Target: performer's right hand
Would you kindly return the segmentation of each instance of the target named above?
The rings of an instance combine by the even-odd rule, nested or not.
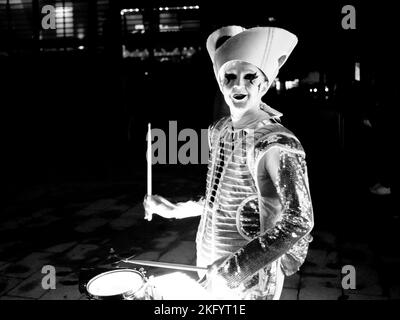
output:
[[[147,196],[146,194],[146,196],[143,203],[145,211],[145,215],[144,219],[150,221],[152,220],[152,216],[153,214],[157,214],[163,217],[168,219],[173,218],[175,218],[174,209],[175,211],[176,206],[161,196],[155,195]]]

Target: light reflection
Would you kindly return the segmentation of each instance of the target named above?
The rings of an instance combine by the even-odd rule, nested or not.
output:
[[[274,82],[275,86],[276,86],[276,90],[279,91],[281,90],[281,83],[277,77]]]
[[[63,19],[68,17],[72,17],[72,7],[56,7],[55,10],[55,14],[56,18],[60,18]]]
[[[164,7],[154,8],[153,10],[163,11],[178,10],[197,10],[201,8],[197,5],[193,6],[189,6],[171,7]],[[136,8],[132,9],[132,8],[130,9],[123,9],[120,11],[120,15],[123,15],[127,13],[138,12],[142,9]]]
[[[181,272],[176,272],[152,278],[151,281],[154,286],[158,294],[162,296],[164,300],[195,300],[210,299],[211,297],[209,293],[195,280],[187,275]]]
[[[74,19],[73,18],[73,4],[70,2],[66,2],[64,6],[56,5],[55,11],[56,23],[56,31],[57,37],[72,36]]]
[[[355,79],[356,81],[360,81],[360,64],[361,63],[357,62],[355,64]]]
[[[291,81],[285,81],[285,87],[286,89],[290,89],[295,88],[299,86],[299,79],[295,79]]]

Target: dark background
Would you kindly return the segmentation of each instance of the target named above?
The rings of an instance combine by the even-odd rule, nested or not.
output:
[[[264,98],[267,103],[284,113],[283,123],[298,136],[306,149],[310,180],[317,221],[327,225],[346,227],[343,221],[356,220],[365,213],[365,195],[377,179],[376,169],[380,160],[395,174],[395,161],[392,152],[396,102],[395,71],[398,61],[395,49],[397,40],[395,10],[385,2],[325,1],[316,2],[302,1],[247,1],[239,3],[222,1],[74,1],[74,16],[83,21],[85,34],[83,38],[65,34],[58,36],[41,29],[41,6],[56,2],[28,1],[1,1],[0,57],[0,92],[2,165],[0,171],[5,198],[2,207],[15,203],[24,190],[70,182],[98,181],[103,182],[143,180],[143,196],[145,192],[145,160],[147,123],[151,121],[153,128],[168,129],[168,120],[178,120],[178,129],[192,128],[199,132],[216,119],[215,99],[219,93],[205,45],[206,37],[218,27],[233,24],[248,27],[270,25],[286,28],[298,36],[300,42],[278,77],[282,80],[301,79],[301,86],[281,92],[271,89]],[[199,5],[194,19],[199,22],[196,28],[180,32],[163,33],[158,30],[158,14],[153,7]],[[160,61],[154,56],[147,59],[124,58],[122,45],[130,50],[192,46],[197,50],[191,58]],[[124,27],[120,11],[125,8],[140,8],[144,9],[145,33],[133,36]],[[155,165],[154,175],[163,172],[185,176],[188,172],[205,181],[206,165]],[[343,30],[341,7],[351,3],[356,9],[356,30]],[[361,123],[366,118],[380,121],[380,126],[386,130],[382,136],[375,135]],[[313,83],[302,82],[312,70],[320,73],[320,80]],[[354,62],[361,62],[361,82],[354,82]],[[390,216],[390,209],[378,213]],[[318,94],[309,92],[318,87]],[[324,87],[329,87],[329,93],[325,94]]]

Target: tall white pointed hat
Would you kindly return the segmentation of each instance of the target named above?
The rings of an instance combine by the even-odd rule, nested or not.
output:
[[[238,26],[228,26],[215,31],[207,38],[207,49],[213,63],[214,71],[218,83],[221,88],[220,77],[224,64],[234,60],[238,60],[250,63],[256,66],[264,73],[268,80],[270,86],[278,74],[279,70],[287,60],[299,40],[296,35],[282,28],[270,27],[257,27],[248,29]],[[224,39],[225,41],[219,45]]]

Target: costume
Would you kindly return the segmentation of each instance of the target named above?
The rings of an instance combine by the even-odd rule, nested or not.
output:
[[[229,116],[219,120],[209,128],[209,139],[210,153],[207,178],[207,187],[202,216],[196,237],[197,255],[197,265],[208,266],[218,259],[226,258],[217,271],[217,276],[225,282],[226,286],[236,291],[239,299],[272,299],[276,296],[277,276],[281,270],[287,275],[295,273],[304,261],[311,238],[309,234],[313,226],[313,212],[309,189],[304,151],[298,139],[277,121],[282,114],[261,102],[260,108],[264,111],[263,118],[244,129],[235,129]],[[207,44],[217,79],[219,70],[226,61],[235,60],[247,61],[261,68],[270,82],[276,77],[278,71],[294,46],[290,49],[273,50],[274,44],[273,34],[292,35],[283,29],[271,28],[255,28],[247,30],[237,26],[219,29],[211,35]],[[261,42],[264,46],[267,33],[267,50],[258,48],[257,54],[242,51],[243,45],[252,48]],[[218,50],[213,47],[220,37],[226,35],[230,37]],[[278,161],[270,161],[265,155],[270,152],[275,152]],[[287,56],[280,62],[278,57],[284,50]]]

